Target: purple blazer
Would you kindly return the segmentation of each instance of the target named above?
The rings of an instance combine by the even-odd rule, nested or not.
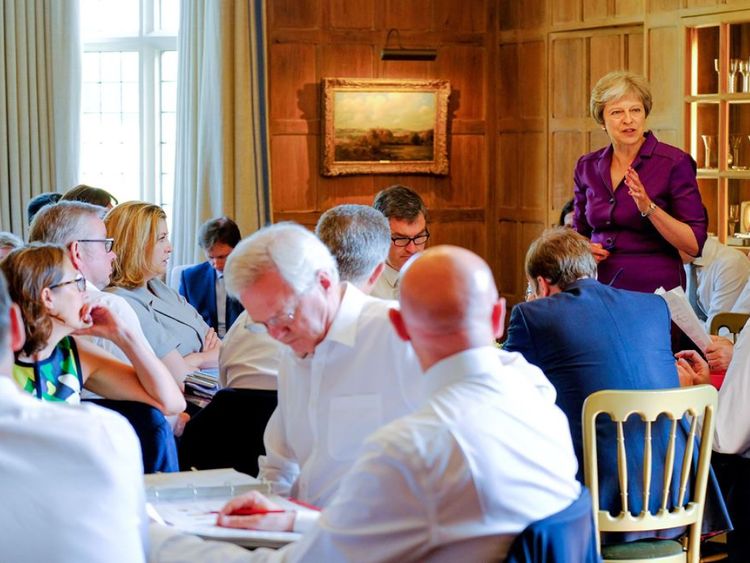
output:
[[[575,167],[574,229],[611,252],[609,257],[598,265],[598,280],[614,287],[650,293],[662,285],[667,291],[679,285],[685,288],[685,273],[678,251],[660,235],[649,219],[642,217],[623,180],[615,191],[612,187],[610,170],[613,148],[609,146],[581,157]],[[699,249],[703,247],[707,234],[707,226],[696,178],[696,164],[690,155],[675,147],[659,142],[651,132],[647,132],[639,152],[632,164],[651,200],[673,217],[689,225],[696,237]]]

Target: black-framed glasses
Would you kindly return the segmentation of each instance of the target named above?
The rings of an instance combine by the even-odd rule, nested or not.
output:
[[[65,286],[71,284],[75,283],[79,292],[84,292],[86,289],[86,280],[84,276],[79,276],[75,278],[75,279],[55,284],[49,286],[49,289],[53,289]]]
[[[109,253],[113,249],[114,238],[105,238],[103,239],[78,239],[78,242],[99,242],[104,243],[105,252]]]
[[[393,244],[398,247],[404,247],[408,246],[410,242],[417,246],[425,245],[430,236],[429,230],[425,232],[414,237],[391,237]]]

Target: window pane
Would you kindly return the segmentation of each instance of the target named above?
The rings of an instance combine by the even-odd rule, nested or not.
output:
[[[176,82],[177,78],[177,69],[178,59],[176,51],[164,51],[161,55],[161,81],[167,81]]]
[[[100,72],[99,52],[85,52],[82,56],[82,79],[83,83],[92,82],[97,82],[101,81]]]
[[[151,39],[152,31],[158,35],[176,38],[179,22],[180,0],[79,0],[83,48],[80,182],[108,189],[122,201],[147,197],[172,203],[174,165],[177,52],[161,52]],[[102,44],[117,51],[102,51]]]
[[[138,52],[86,52],[83,59],[90,61],[90,76],[94,76],[95,60],[98,64],[99,79],[83,83],[82,98],[83,112],[81,126],[81,182],[109,190],[121,201],[138,198],[140,194],[140,153]],[[125,75],[133,80],[123,81]]]
[[[177,53],[173,51],[166,51],[161,54],[159,62],[160,68],[160,93],[159,130],[158,145],[160,152],[159,162],[157,167],[159,179],[160,201],[171,205],[173,198],[176,118],[175,114],[176,100]]]
[[[179,27],[179,0],[157,0],[158,7],[156,20],[156,29],[163,32],[176,35]]]
[[[80,0],[80,10],[81,36],[84,41],[108,37],[119,37],[138,36],[140,27],[140,21],[139,0]]]

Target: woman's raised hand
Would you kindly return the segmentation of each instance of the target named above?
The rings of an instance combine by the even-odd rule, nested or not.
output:
[[[645,213],[648,211],[651,201],[636,171],[632,167],[628,167],[624,177],[625,183],[628,188],[628,193],[633,199],[638,209],[641,213]]]

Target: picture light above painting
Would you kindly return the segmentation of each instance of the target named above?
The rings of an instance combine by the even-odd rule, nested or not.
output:
[[[323,158],[322,175],[329,176],[356,174],[380,174],[419,173],[441,175],[448,175],[447,138],[448,101],[451,86],[447,80],[324,78],[323,83]]]

